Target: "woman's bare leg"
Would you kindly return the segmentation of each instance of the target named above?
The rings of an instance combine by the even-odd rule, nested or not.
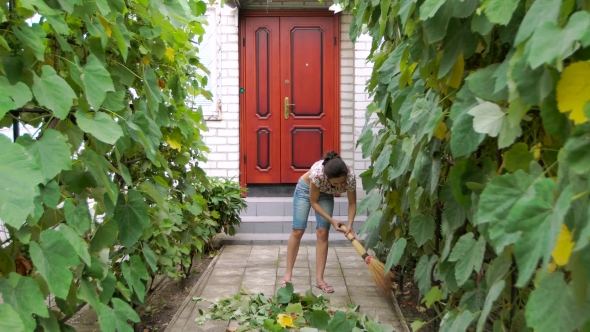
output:
[[[324,280],[324,273],[327,259],[328,249],[328,244],[329,230],[325,228],[317,228],[316,231],[317,238],[316,251],[316,285],[323,285],[327,283]]]
[[[302,237],[306,229],[292,229],[292,232],[289,238],[287,247],[286,264],[286,269],[285,274],[283,280],[286,281],[291,281],[292,277],[293,269],[295,263],[299,248]]]

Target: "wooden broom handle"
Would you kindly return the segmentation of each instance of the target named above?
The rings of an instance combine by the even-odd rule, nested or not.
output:
[[[347,237],[349,241],[353,242],[353,240],[357,240],[356,239],[353,234],[349,233],[345,236]],[[342,225],[341,227],[340,225],[340,229],[345,231],[345,232],[347,231],[347,227]]]
[[[349,233],[346,236],[348,240],[352,243],[358,254],[359,254],[365,261],[368,255],[368,254],[364,248],[358,241],[353,234]],[[342,230],[347,231],[347,227],[343,225],[339,227]]]

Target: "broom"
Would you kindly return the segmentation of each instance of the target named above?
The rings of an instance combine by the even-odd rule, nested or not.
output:
[[[389,296],[389,293],[391,290],[394,276],[392,271],[385,272],[385,268],[384,264],[377,259],[370,256],[352,233],[345,235],[352,244],[356,250],[359,255],[364,259],[367,265],[376,285],[385,295]],[[348,230],[344,225],[339,228],[345,231]]]

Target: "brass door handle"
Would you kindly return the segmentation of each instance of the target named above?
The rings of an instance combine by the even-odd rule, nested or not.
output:
[[[289,98],[287,97],[285,97],[284,106],[284,115],[285,119],[289,119],[290,114],[289,107],[289,106],[293,106],[296,104],[289,104]]]

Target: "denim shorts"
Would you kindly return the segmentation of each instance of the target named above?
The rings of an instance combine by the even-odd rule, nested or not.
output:
[[[306,229],[309,214],[311,206],[310,199],[310,186],[304,180],[300,178],[294,192],[293,207],[293,220],[292,229]],[[330,217],[333,217],[334,197],[332,194],[320,193],[319,204]],[[316,228],[321,228],[330,229],[330,222],[317,213],[315,213],[316,221]]]

